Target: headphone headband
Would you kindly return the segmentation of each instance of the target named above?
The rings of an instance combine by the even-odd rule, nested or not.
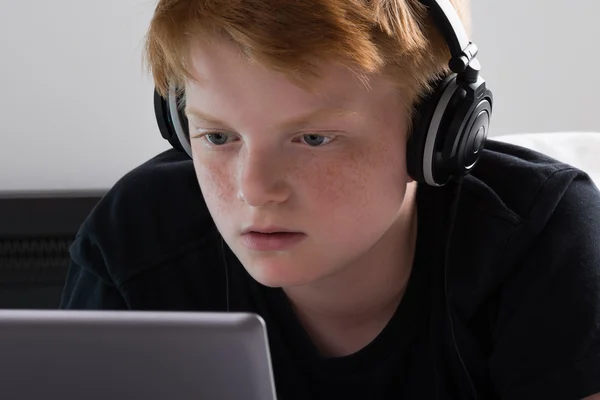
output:
[[[427,6],[438,27],[442,32],[448,44],[452,57],[458,57],[471,43],[465,29],[455,9],[449,0],[420,0],[421,3]]]
[[[449,0],[420,0],[421,3],[427,6],[431,15],[446,41],[452,57],[449,63],[450,70],[459,75],[457,79],[472,82],[476,82],[480,67],[476,57],[478,53],[478,49],[476,45],[469,40],[466,30],[455,8]]]

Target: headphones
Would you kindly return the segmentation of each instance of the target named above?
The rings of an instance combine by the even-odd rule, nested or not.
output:
[[[433,91],[416,105],[412,131],[407,146],[407,166],[409,174],[415,181],[432,186],[443,186],[454,178],[459,178],[467,174],[474,168],[485,145],[488,133],[492,111],[493,97],[479,73],[480,65],[476,57],[478,52],[476,45],[469,40],[461,20],[449,0],[420,0],[429,10],[435,23],[447,42],[451,55],[449,66],[451,74],[435,83]],[[162,137],[170,142],[173,147],[191,156],[188,122],[183,110],[180,106],[184,102],[171,89],[167,99],[162,98],[155,89],[154,94],[155,115]]]
[[[452,179],[460,178],[469,173],[475,166],[485,145],[491,120],[493,97],[479,73],[481,67],[476,57],[478,53],[477,46],[469,40],[461,20],[449,0],[420,0],[429,10],[434,21],[445,38],[451,54],[449,66],[452,73],[444,79],[437,82],[431,94],[425,97],[416,105],[412,131],[407,148],[407,167],[410,176],[418,182],[434,186],[443,186]]]

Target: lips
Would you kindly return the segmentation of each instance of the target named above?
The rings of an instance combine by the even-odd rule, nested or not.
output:
[[[307,237],[305,233],[299,232],[295,232],[281,228],[275,227],[256,228],[252,227],[243,231],[241,238],[242,243],[249,249],[255,251],[282,251],[290,249]]]
[[[254,226],[250,226],[252,227],[247,228],[242,231],[242,234],[253,233],[273,234],[274,233],[298,233],[282,227],[274,226],[260,227]]]

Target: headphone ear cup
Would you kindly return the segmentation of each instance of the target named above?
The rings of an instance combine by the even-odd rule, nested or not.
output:
[[[458,133],[446,144],[442,158],[447,160],[447,168],[452,176],[462,176],[471,172],[479,159],[487,141],[492,113],[493,95],[486,87],[485,80],[469,86],[469,90],[460,89],[460,99],[451,110],[453,117],[449,125],[449,131]]]
[[[452,75],[437,84],[434,93],[417,106],[414,126],[407,148],[407,167],[412,179],[433,186],[444,186],[451,178],[462,176],[468,173],[474,168],[485,145],[490,124],[492,109],[492,94],[486,87],[485,81],[480,77],[475,83],[458,83],[456,75]]]
[[[173,125],[170,116],[169,104],[158,92],[155,87],[153,99],[154,101],[154,108],[156,120],[162,137],[170,143],[175,148],[183,152],[183,148],[179,142],[176,135],[174,126]]]
[[[424,162],[427,143],[435,142],[438,131],[430,132],[430,127],[438,106],[442,97],[451,83],[455,80],[455,75],[452,75],[437,81],[433,84],[433,90],[427,95],[421,98],[415,106],[412,123],[412,127],[407,144],[407,152],[406,156],[408,173],[411,178],[420,183],[427,183],[424,168]]]
[[[154,103],[155,115],[160,132],[162,137],[168,141],[172,147],[180,151],[185,152],[191,157],[191,147],[189,141],[189,127],[187,118],[184,112],[179,106],[182,102],[180,98],[170,92],[168,99],[163,98],[155,88],[154,93]]]

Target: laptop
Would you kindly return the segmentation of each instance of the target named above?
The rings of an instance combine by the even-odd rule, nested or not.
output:
[[[275,400],[276,396],[265,323],[259,315],[247,313],[144,312],[132,311],[11,310],[0,311],[0,399],[55,399],[123,400],[138,399],[150,400],[177,399],[216,399]]]

